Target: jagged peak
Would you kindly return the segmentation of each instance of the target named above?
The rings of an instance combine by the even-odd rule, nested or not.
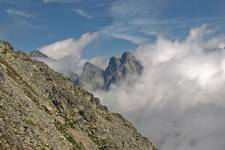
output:
[[[126,51],[126,52],[123,53],[121,57],[121,63],[124,63],[128,60],[136,60],[136,59],[131,52]]]
[[[110,57],[109,64],[110,65],[115,64],[119,64],[120,60],[121,59],[114,56],[112,57]]]
[[[133,56],[131,52],[127,51],[126,51],[122,54],[121,59],[131,57]]]

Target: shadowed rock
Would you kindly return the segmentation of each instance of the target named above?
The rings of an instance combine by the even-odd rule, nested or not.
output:
[[[121,58],[111,57],[107,68],[106,69],[104,73],[105,83],[105,89],[109,89],[111,84],[116,84],[122,80],[124,80],[127,76],[132,75],[140,75],[142,71],[143,68],[139,61],[129,52],[126,52],[122,54]]]

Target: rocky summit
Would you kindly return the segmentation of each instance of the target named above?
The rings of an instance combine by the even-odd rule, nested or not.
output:
[[[129,75],[140,75],[142,71],[143,68],[139,61],[129,52],[126,52],[122,54],[121,58],[111,57],[107,68],[106,69],[104,73],[105,83],[105,89],[109,89],[109,88],[111,84],[115,84],[123,80]]]
[[[100,104],[99,99],[95,97],[80,87],[74,86],[71,80],[61,74],[54,71],[42,62],[31,59],[27,54],[13,50],[9,43],[5,42],[1,42],[0,47],[0,149],[19,149],[17,150],[37,149],[70,150],[70,149],[79,150],[151,150],[155,149],[151,142],[146,138],[139,134],[132,124],[123,118],[120,114],[112,113],[104,106]]]
[[[95,91],[96,90],[102,89],[104,90],[108,90],[112,84],[118,84],[119,82],[124,80],[127,76],[134,75],[140,75],[143,69],[143,68],[139,61],[129,52],[126,52],[122,54],[121,58],[113,57],[110,58],[108,65],[105,70],[101,69],[93,64],[92,64],[88,62],[84,65],[83,70],[79,78],[78,79],[76,75],[75,79],[72,73],[69,77],[73,80],[76,85],[80,85],[84,87],[86,89]]]

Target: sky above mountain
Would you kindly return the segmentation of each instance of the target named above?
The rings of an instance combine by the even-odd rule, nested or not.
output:
[[[190,29],[205,24],[223,33],[225,32],[225,0],[136,0],[34,0],[0,0],[0,39],[7,40],[13,43],[19,49],[29,51],[35,49],[41,48],[51,43],[70,39],[79,40],[86,33],[91,33],[98,34],[98,38],[92,42],[85,46],[84,56],[90,57],[98,55],[102,55],[107,56],[119,54],[123,51],[136,49],[140,45],[155,41],[157,36],[161,35],[175,39],[184,39],[187,35]]]

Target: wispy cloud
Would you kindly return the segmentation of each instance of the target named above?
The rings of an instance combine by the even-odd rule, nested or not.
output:
[[[18,10],[10,9],[6,9],[5,11],[11,16],[17,17],[30,18],[35,18],[33,15],[27,12]]]
[[[44,3],[68,3],[79,2],[82,0],[43,0]]]
[[[27,0],[0,0],[0,3],[5,3],[17,6],[23,6],[29,3],[31,1]]]
[[[206,16],[202,15],[197,16],[196,14],[191,12],[187,13],[177,8],[176,3],[171,3],[167,0],[161,0],[157,1],[151,0],[116,0],[111,3],[109,10],[109,16],[113,20],[111,25],[107,26],[102,29],[101,33],[114,38],[123,39],[127,40],[136,44],[143,44],[154,36],[154,37],[160,34],[176,38],[177,37],[185,37],[188,32],[192,27],[199,26],[203,24],[217,25],[219,24],[224,26],[225,19],[221,13],[217,15],[211,14]],[[201,4],[201,8],[196,8],[200,12],[205,13],[209,11],[202,7],[205,4]],[[211,4],[209,9],[215,10],[218,5],[216,2]],[[168,8],[169,10],[173,10],[176,12],[167,12]],[[193,8],[188,2],[187,7]]]
[[[36,23],[32,23],[34,22],[35,19],[36,21],[36,17],[29,12],[24,10],[8,9],[5,10],[7,14],[13,17],[13,18],[16,22],[21,24],[31,29],[42,30],[43,30],[42,27],[38,26]]]
[[[90,19],[95,18],[93,16],[84,10],[80,9],[71,9],[68,11],[74,12],[79,15],[86,18]]]

